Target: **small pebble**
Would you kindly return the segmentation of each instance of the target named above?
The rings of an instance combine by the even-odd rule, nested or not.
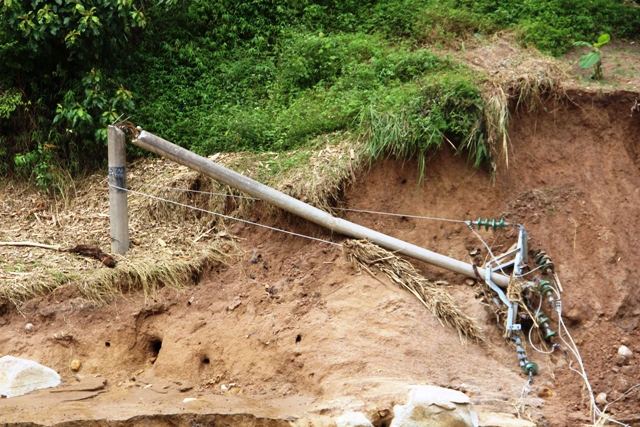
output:
[[[25,331],[28,333],[32,333],[34,329],[34,325],[31,323],[27,323],[25,327]]]
[[[74,371],[78,371],[81,366],[81,362],[77,359],[75,359],[71,362],[70,367],[70,369]]]
[[[598,394],[595,399],[595,402],[600,405],[606,405],[607,403],[607,394],[603,392],[603,393]]]
[[[625,345],[621,345],[618,350],[618,354],[627,358],[629,358],[633,356],[633,352],[627,347]]]

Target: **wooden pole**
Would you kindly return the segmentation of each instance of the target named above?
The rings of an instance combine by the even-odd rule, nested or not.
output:
[[[124,132],[113,126],[108,126],[108,152],[109,174],[110,220],[110,234],[112,239],[111,248],[112,253],[121,254],[126,253],[129,249],[128,215],[127,192],[123,189],[127,189],[126,176],[126,157],[125,136]]]
[[[289,212],[342,234],[361,239],[366,239],[384,248],[472,278],[477,277],[472,265],[428,250],[333,216],[323,211],[229,169],[147,132],[143,130],[133,142],[133,144],[207,175],[221,182],[253,196],[273,204]],[[491,276],[493,282],[503,287],[508,287],[509,278],[495,272]]]

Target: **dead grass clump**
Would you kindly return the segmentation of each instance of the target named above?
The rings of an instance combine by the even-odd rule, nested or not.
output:
[[[461,311],[451,296],[444,290],[425,278],[408,262],[398,257],[392,253],[380,247],[365,240],[347,240],[343,245],[347,258],[353,265],[364,269],[372,274],[376,271],[382,272],[392,281],[406,289],[419,299],[440,321],[456,329],[462,342],[468,338],[474,341],[481,341],[480,329],[476,322]]]
[[[573,84],[569,72],[570,66],[557,59],[544,55],[534,48],[524,48],[518,45],[515,34],[507,33],[498,33],[488,41],[471,43],[467,49],[450,53],[459,58],[472,68],[483,74],[478,82],[482,89],[484,113],[484,127],[486,134],[486,141],[490,151],[490,157],[496,161],[491,167],[493,171],[497,170],[500,161],[507,168],[509,144],[507,129],[509,123],[510,113],[522,109],[529,112],[537,111],[550,100],[559,101],[568,98],[565,89]]]
[[[74,184],[75,196],[68,199],[48,196],[26,183],[10,183],[0,191],[0,241],[9,242],[31,241],[62,248],[58,251],[37,247],[0,246],[0,301],[9,302],[18,307],[28,299],[51,292],[62,286],[76,286],[83,295],[97,302],[104,302],[111,297],[128,292],[142,292],[147,296],[151,295],[161,286],[183,287],[195,283],[200,273],[210,265],[223,262],[225,258],[238,252],[223,224],[210,225],[187,217],[161,221],[149,221],[141,196],[129,198],[130,215],[129,222],[131,249],[124,257],[117,257],[117,268],[107,269],[99,260],[72,253],[78,246],[87,245],[95,246],[110,253],[108,178],[103,175],[94,175]],[[136,176],[139,172],[134,166],[132,176]]]
[[[237,253],[237,247],[227,231],[225,221],[208,213],[150,198],[142,194],[130,193],[128,197],[131,250],[124,256],[116,257],[118,267],[106,270],[99,260],[76,255],[68,251],[81,245],[90,245],[110,253],[108,177],[96,174],[68,184],[64,197],[46,195],[27,183],[8,183],[0,192],[0,241],[9,242],[31,241],[62,248],[58,251],[36,247],[0,246],[0,301],[8,301],[18,307],[28,299],[51,292],[62,286],[76,286],[85,297],[97,302],[104,302],[113,296],[129,292],[140,292],[147,296],[153,295],[159,287],[168,286],[179,288],[195,283],[203,270]],[[348,133],[320,137],[312,147],[287,153],[252,153],[216,154],[210,159],[322,209],[328,209],[339,196],[343,185],[351,179],[359,162]],[[142,159],[128,166],[128,185],[132,190],[229,216],[247,217],[253,209],[254,198],[231,197],[245,195],[183,166],[160,159]],[[266,204],[263,213],[282,212]]]
[[[488,144],[492,151],[492,157],[496,159],[502,159],[504,166],[508,168],[508,137],[507,128],[511,111],[523,109],[529,112],[537,111],[549,100],[559,101],[567,97],[563,83],[569,80],[568,68],[557,60],[545,57],[533,57],[527,54],[510,58],[504,68],[498,69],[482,83],[483,91],[482,95],[484,107],[485,126]],[[494,165],[494,171],[498,165]]]
[[[229,247],[225,244],[218,247],[209,247],[192,256],[188,259],[178,259],[165,255],[156,256],[151,261],[145,251],[138,251],[126,256],[118,256],[118,266],[113,269],[95,269],[88,276],[76,284],[83,296],[94,302],[105,303],[114,296],[132,292],[141,292],[146,299],[155,295],[159,289],[166,286],[178,289],[197,284],[202,273],[209,268],[224,263],[228,256]]]

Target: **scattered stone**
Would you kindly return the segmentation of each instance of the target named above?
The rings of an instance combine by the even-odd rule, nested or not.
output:
[[[618,354],[617,354],[614,361],[617,366],[621,367],[627,364],[628,364],[628,358],[622,355]],[[615,369],[616,373],[618,372],[618,369],[614,368],[612,369]]]
[[[26,333],[30,334],[31,333],[34,331],[34,325],[31,323],[27,323],[25,327],[25,329]]]
[[[242,304],[241,298],[237,296],[232,303],[227,307],[228,311],[232,311],[236,308]]]
[[[477,282],[473,279],[472,279],[469,278],[465,280],[465,284],[469,286],[474,286],[476,283]]]
[[[30,360],[18,358],[10,356],[5,356],[0,359],[0,395],[5,396],[8,398],[22,395],[35,390],[54,387],[60,384],[60,377],[56,371]]]
[[[179,392],[186,392],[193,389],[193,386],[189,384],[183,384],[178,388]]]
[[[80,369],[81,365],[81,364],[80,360],[76,359],[72,360],[72,361],[70,365],[70,369],[74,371],[78,371]]]
[[[625,358],[629,358],[633,356],[633,352],[627,347],[625,345],[621,345],[618,350],[618,354],[625,357]]]
[[[461,392],[434,386],[413,386],[409,394],[409,402],[405,405],[394,405],[394,417],[389,427],[419,427],[427,425],[436,425],[440,427],[478,427],[478,417],[468,396]]]
[[[553,390],[547,386],[542,386],[537,389],[537,396],[544,399],[551,397],[553,394]]]
[[[338,417],[335,421],[337,427],[373,427],[372,423],[367,419],[365,415],[359,412],[348,412]]]
[[[186,403],[198,400],[197,398],[185,398],[183,401],[183,403]]]
[[[229,389],[226,385],[222,384],[221,386],[221,390],[224,392],[228,391]]]
[[[595,402],[600,405],[606,405],[607,403],[607,394],[603,392],[597,395],[595,399]]]
[[[445,286],[449,285],[449,282],[442,280],[440,281],[435,281],[436,285]]]

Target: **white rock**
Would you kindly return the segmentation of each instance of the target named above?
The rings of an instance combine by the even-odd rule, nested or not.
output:
[[[607,403],[607,394],[603,392],[597,395],[595,399],[595,402],[600,405],[606,405]]]
[[[627,347],[623,345],[621,346],[620,346],[618,350],[618,354],[627,358],[630,358],[633,354],[633,352]]]
[[[222,384],[221,386],[221,390],[225,392],[229,390],[229,389],[226,385]]]
[[[372,423],[367,419],[365,415],[359,412],[347,412],[335,420],[336,426],[339,427],[373,427]]]
[[[395,405],[394,410],[394,418],[389,427],[478,427],[478,417],[468,396],[458,391],[432,386],[413,386],[409,394],[409,402],[405,405]]]
[[[9,398],[22,395],[32,391],[45,388],[54,387],[60,384],[60,377],[57,372],[49,368],[29,360],[9,356],[5,356],[0,359],[0,394]]]
[[[27,323],[25,326],[25,331],[28,333],[32,333],[34,329],[34,325],[31,323]]]

